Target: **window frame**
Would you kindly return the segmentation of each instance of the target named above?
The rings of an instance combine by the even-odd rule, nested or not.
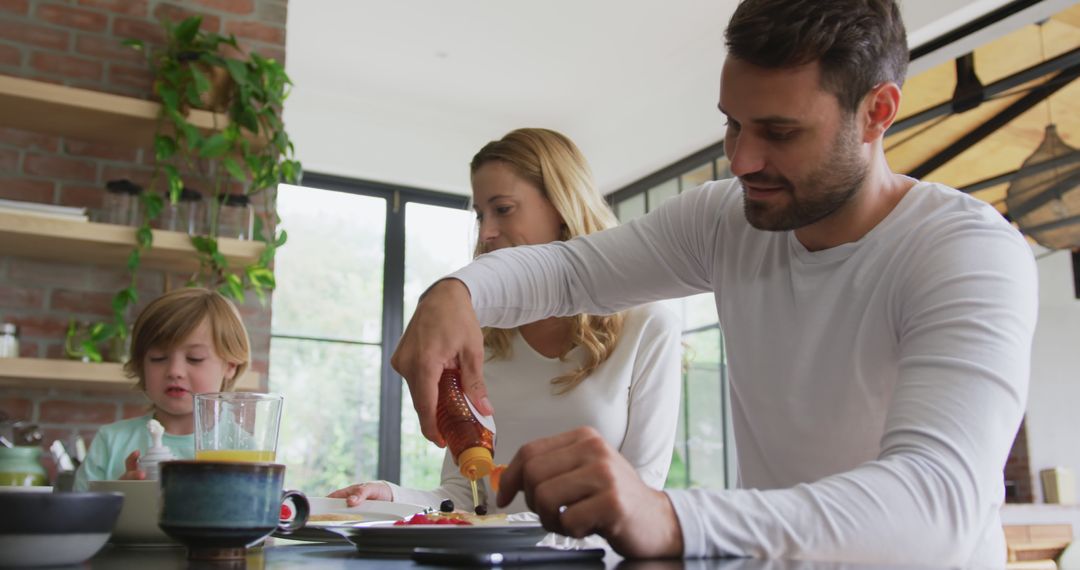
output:
[[[722,140],[672,163],[625,186],[606,195],[606,199],[614,212],[619,213],[619,204],[643,195],[645,214],[652,212],[654,204],[650,204],[650,190],[672,180],[677,182],[677,196],[690,188],[684,188],[683,176],[707,164],[711,165],[713,181],[718,179],[717,161],[726,157]],[[723,447],[724,485],[728,489],[737,485],[737,467],[734,451],[734,438],[732,428],[729,381],[727,373],[727,356],[722,327],[717,322],[682,330],[681,335],[684,339],[693,334],[715,329],[720,331],[720,361],[719,366],[721,430]],[[689,407],[685,404],[689,373],[687,364],[684,360],[682,387],[683,403],[680,407],[682,416],[678,419],[686,437],[682,444],[686,458],[686,487],[690,486],[691,475],[690,464],[692,460],[690,456]]]
[[[298,186],[383,198],[386,204],[385,221],[382,315],[380,344],[381,360],[377,478],[396,483],[400,481],[401,467],[401,428],[402,378],[391,368],[390,359],[404,328],[405,234],[405,206],[408,202],[465,210],[470,209],[471,197],[406,186],[364,180],[316,172],[305,172]],[[286,335],[276,335],[271,329],[271,337],[292,338]]]

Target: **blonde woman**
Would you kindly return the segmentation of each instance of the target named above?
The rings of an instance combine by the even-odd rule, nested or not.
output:
[[[194,459],[193,398],[195,393],[230,391],[250,364],[250,346],[248,334],[234,304],[217,292],[201,288],[184,288],[171,291],[149,303],[138,316],[132,328],[130,360],[124,365],[125,374],[137,380],[135,387],[144,392],[151,404],[151,410],[145,415],[102,426],[93,439],[86,460],[76,472],[75,490],[87,490],[89,480],[144,479],[146,474],[137,467],[138,457],[152,446],[146,423],[152,418],[158,420],[165,431],[163,442],[177,459]]]
[[[486,356],[484,374],[496,413],[497,436],[495,462],[507,464],[519,447],[531,440],[590,425],[627,458],[645,482],[658,490],[663,487],[671,460],[677,423],[681,348],[679,322],[673,314],[654,304],[611,315],[580,315],[542,320],[508,330],[486,329],[484,333]],[[595,186],[587,162],[573,141],[552,130],[530,128],[514,130],[498,141],[487,143],[470,163],[473,201],[478,223],[477,255],[503,248],[568,240],[616,225],[616,219]],[[431,491],[410,489],[381,481],[353,485],[330,494],[347,499],[352,506],[366,499],[392,500],[436,507],[447,497],[461,510],[472,510],[471,487],[446,453],[440,487]],[[481,483],[482,503],[489,512],[527,512],[523,495],[499,510],[485,480]]]

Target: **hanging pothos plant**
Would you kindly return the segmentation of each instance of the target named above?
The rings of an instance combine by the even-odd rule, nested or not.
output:
[[[265,292],[276,286],[271,264],[276,250],[288,239],[284,230],[277,230],[276,188],[279,183],[298,184],[302,165],[295,159],[294,148],[282,121],[282,108],[291,82],[280,62],[251,53],[244,56],[234,35],[224,36],[200,29],[202,18],[196,15],[176,24],[164,20],[165,46],[150,46],[140,40],[126,39],[123,44],[147,54],[155,75],[154,92],[161,104],[153,143],[154,171],[147,191],[141,194],[142,224],[136,229],[137,244],[128,257],[127,267],[131,276],[130,284],[115,295],[112,303],[113,315],[105,340],[96,335],[98,341],[127,337],[130,308],[137,302],[136,283],[142,255],[153,246],[152,222],[161,214],[166,200],[158,191],[160,181],[167,188],[169,201],[177,203],[189,173],[198,173],[199,181],[211,183],[207,234],[190,237],[199,260],[199,269],[188,279],[188,285],[215,288],[227,296],[242,302],[247,290],[253,290],[265,303]],[[249,197],[263,197],[262,213],[255,218],[253,238],[263,242],[266,247],[255,262],[243,268],[230,267],[226,257],[219,252],[217,234],[220,197],[239,184]],[[191,109],[215,110],[215,121],[223,116],[222,123],[206,134],[188,120]]]

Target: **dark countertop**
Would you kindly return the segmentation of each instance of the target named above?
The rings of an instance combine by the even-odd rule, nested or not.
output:
[[[89,561],[80,567],[101,570],[183,569],[230,570],[236,569],[255,570],[366,569],[364,570],[419,568],[433,569],[451,567],[420,565],[408,559],[396,559],[361,557],[351,545],[310,543],[304,544],[291,543],[273,545],[251,551],[245,561],[233,563],[210,563],[188,562],[183,548],[126,548],[107,546]],[[539,570],[545,568],[607,570],[838,570],[881,569],[890,567],[850,564],[748,559],[668,560],[621,560],[618,556],[609,554],[602,564],[539,564],[520,567]]]

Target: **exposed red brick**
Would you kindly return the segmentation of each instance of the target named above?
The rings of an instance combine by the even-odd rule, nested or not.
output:
[[[44,306],[45,292],[39,288],[28,288],[5,284],[0,286],[0,307],[19,309],[39,309]]]
[[[250,369],[254,372],[260,373],[265,377],[268,373],[268,368],[269,366],[267,361],[263,359],[256,359],[251,362]]]
[[[256,16],[258,20],[265,23],[276,24],[284,26],[287,21],[287,4],[280,4],[263,1],[256,6]]]
[[[119,39],[125,39],[130,38],[143,40],[148,42],[160,44],[164,42],[165,35],[164,31],[159,23],[142,19],[135,19],[123,17],[118,17],[114,19],[112,28],[113,36]]]
[[[107,16],[99,12],[55,4],[42,4],[37,7],[36,17],[54,24],[65,27],[69,27],[89,31],[104,31],[107,23]]]
[[[191,10],[174,4],[167,4],[163,3],[158,5],[154,10],[154,18],[157,20],[167,20],[178,23],[191,16],[202,16],[202,20],[200,28],[209,32],[219,32],[221,29],[221,18],[203,12]]]
[[[138,90],[142,93],[148,95],[152,93],[154,76],[150,70],[142,66],[138,67],[113,63],[109,66],[108,81],[111,84],[118,85]]]
[[[0,38],[11,41],[17,44],[27,44],[33,46],[57,50],[66,50],[70,43],[70,32],[27,22],[19,22],[18,25],[8,25],[0,26]]]
[[[273,44],[284,45],[286,34],[284,27],[279,27],[269,26],[258,22],[244,21],[228,21],[226,24],[225,32],[234,34],[238,37],[256,40]]]
[[[196,0],[197,3],[207,7],[222,11],[238,14],[251,14],[254,10],[254,0]]]
[[[147,66],[145,54],[121,44],[121,40],[112,36],[104,36],[85,34],[78,34],[75,39],[75,51],[84,55],[114,61],[123,61]]]
[[[40,356],[38,343],[33,341],[29,341],[25,339],[20,339],[19,348],[19,356],[25,358],[36,358]]]
[[[117,411],[117,406],[112,403],[56,400],[41,402],[39,408],[39,421],[43,423],[89,424],[104,424],[116,421]]]
[[[0,11],[8,12],[26,16],[29,12],[29,0],[0,0]]]
[[[149,410],[148,404],[124,404],[121,411],[122,419],[128,419],[145,415]]]
[[[0,128],[0,144],[8,144],[24,150],[40,150],[50,152],[57,152],[59,148],[60,137],[52,136],[34,132],[10,128]]]
[[[64,288],[105,292],[113,292],[130,283],[130,277],[125,268],[104,268],[68,263],[42,261],[24,257],[11,257],[8,261],[8,281],[22,286],[38,286],[47,287],[52,286]]]
[[[50,297],[50,307],[52,311],[61,311],[69,313],[88,314],[107,316],[112,314],[111,302],[113,294],[109,293],[66,290],[55,290]]]
[[[144,17],[148,14],[147,0],[79,0],[78,4],[82,6],[97,8],[117,13],[131,16]]]
[[[8,148],[0,148],[0,172],[11,173],[17,172],[19,160],[19,153],[17,150]]]
[[[33,404],[29,399],[10,397],[0,398],[0,411],[3,411],[9,418],[16,419],[31,420],[33,409]]]
[[[0,178],[0,198],[5,199],[45,203],[53,203],[54,198],[55,182],[47,180],[34,180],[23,178]]]
[[[96,181],[97,168],[95,163],[88,160],[52,155],[45,155],[28,152],[23,161],[23,172],[28,175],[46,176],[57,179],[75,180],[92,182]]]
[[[60,205],[87,208],[92,210],[103,208],[103,201],[105,192],[103,187],[91,186],[86,186],[74,184],[62,184],[60,188],[60,196],[58,202]]]
[[[20,337],[42,337],[58,339],[63,339],[67,330],[68,322],[68,318],[45,316],[40,315],[34,316],[17,316],[13,315],[8,317],[10,321],[15,323],[20,329]]]
[[[22,52],[16,47],[8,45],[0,45],[0,65],[16,67],[21,65],[22,59]]]
[[[129,145],[100,143],[73,139],[65,139],[63,145],[65,154],[76,156],[128,162],[134,162],[137,157],[137,149]]]
[[[78,78],[90,80],[101,80],[104,67],[102,62],[81,57],[42,52],[33,52],[30,57],[30,66],[37,71],[47,74],[62,76],[66,78]]]
[[[62,345],[58,344],[50,344],[46,349],[44,357],[51,359],[63,359],[67,358]]]

